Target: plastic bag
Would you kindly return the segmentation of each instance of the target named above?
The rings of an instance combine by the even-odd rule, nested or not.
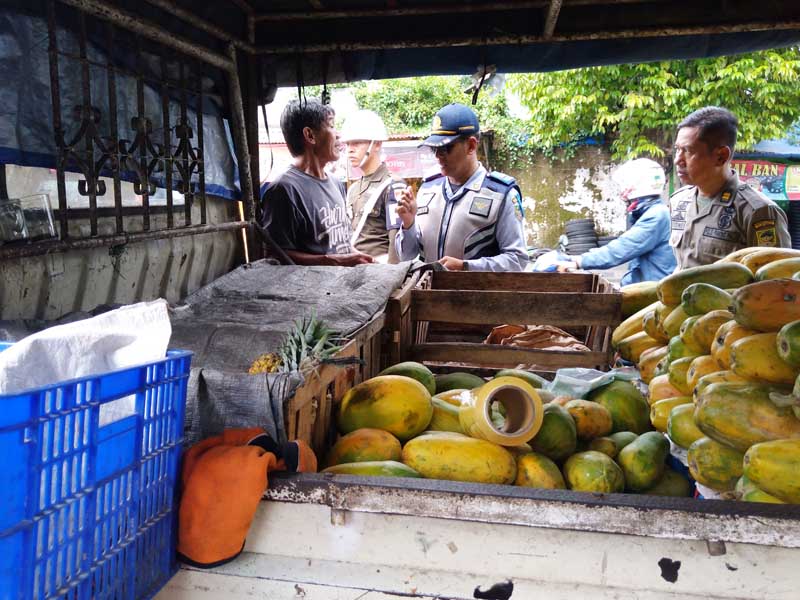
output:
[[[571,258],[566,254],[557,250],[553,250],[538,257],[534,262],[531,270],[534,272],[554,272],[557,270],[558,264],[571,261]]]
[[[605,372],[594,369],[582,368],[564,368],[557,371],[554,379],[544,388],[557,396],[562,395],[574,398],[583,398],[593,390],[608,384],[617,379],[628,381],[635,383],[639,376],[638,370],[630,367],[625,367]]]

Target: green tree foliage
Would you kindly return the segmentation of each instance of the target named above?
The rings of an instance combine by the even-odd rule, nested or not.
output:
[[[529,145],[550,154],[558,147],[568,147],[584,136],[603,136],[610,142],[614,158],[623,159],[644,155],[659,158],[670,155],[676,126],[690,112],[707,105],[723,106],[733,111],[740,120],[739,149],[751,148],[761,140],[783,137],[800,116],[800,53],[796,47],[726,57],[595,67],[556,72],[513,75],[508,82],[531,115],[526,125]]]

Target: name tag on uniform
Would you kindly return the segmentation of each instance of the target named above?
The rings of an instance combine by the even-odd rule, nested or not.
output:
[[[484,217],[488,217],[490,212],[493,200],[490,198],[480,196],[476,196],[473,200],[470,207],[469,212],[471,214]]]
[[[420,194],[418,201],[417,215],[424,215],[429,213],[429,205],[435,195],[435,192],[428,192]]]
[[[740,242],[740,237],[738,233],[731,231],[717,228],[705,227],[702,235],[706,237],[733,242]]]

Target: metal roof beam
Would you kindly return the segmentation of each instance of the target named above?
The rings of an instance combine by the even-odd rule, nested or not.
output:
[[[553,36],[562,4],[562,0],[551,0],[548,9],[545,25],[543,31],[543,39],[549,39]]]
[[[252,53],[255,49],[249,44],[230,33],[214,25],[199,17],[194,13],[178,6],[169,0],[145,0],[150,4],[172,15],[197,29],[209,34],[225,42],[232,43],[239,48]]]

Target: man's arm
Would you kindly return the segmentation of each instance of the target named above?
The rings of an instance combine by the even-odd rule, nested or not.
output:
[[[786,214],[777,205],[768,204],[750,213],[745,223],[748,246],[759,246],[791,248],[791,239],[788,229]]]
[[[515,205],[518,199],[519,194],[516,189],[511,189],[506,195],[497,221],[495,234],[500,252],[497,256],[472,259],[463,261],[466,270],[483,271],[523,271],[528,262],[527,246],[524,237],[522,225],[516,215]]]
[[[659,245],[667,243],[666,239],[669,235],[670,223],[668,210],[650,209],[627,231],[604,247],[593,249],[581,255],[578,264],[582,269],[606,269],[620,265],[649,252]]]
[[[411,187],[407,187],[399,193],[398,202],[398,216],[401,222],[401,225],[397,232],[395,239],[395,246],[398,256],[401,261],[411,260],[417,257],[420,253],[420,242],[421,235],[416,222],[416,216],[417,206],[413,191]]]

